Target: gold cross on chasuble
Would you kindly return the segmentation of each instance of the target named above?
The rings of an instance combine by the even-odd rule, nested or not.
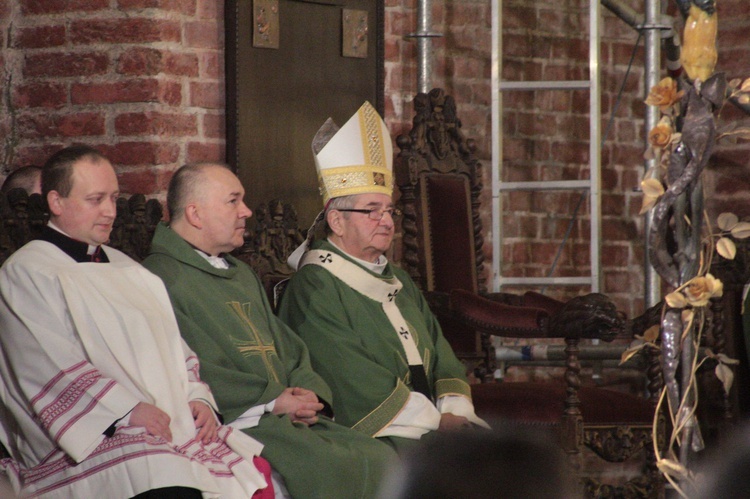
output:
[[[266,331],[262,332],[257,329],[250,318],[248,313],[252,303],[226,302],[230,308],[247,326],[247,330],[250,340],[242,340],[232,337],[233,342],[243,356],[250,358],[257,356],[262,360],[270,376],[280,384],[281,380],[274,367],[273,357],[278,358],[278,354],[275,347],[273,338]]]

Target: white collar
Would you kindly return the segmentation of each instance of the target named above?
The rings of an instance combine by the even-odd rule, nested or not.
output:
[[[381,254],[378,258],[376,262],[369,262],[353,256],[348,253],[341,248],[337,245],[328,237],[328,241],[345,254],[350,258],[360,265],[373,272],[382,275],[388,262],[387,258]]]
[[[198,249],[195,249],[196,253],[205,259],[210,264],[215,268],[220,269],[229,269],[229,265],[226,259],[220,256],[212,256]]]

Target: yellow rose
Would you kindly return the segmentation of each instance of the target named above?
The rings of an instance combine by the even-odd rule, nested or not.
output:
[[[719,280],[715,278],[709,273],[704,277],[697,277],[688,282],[684,290],[688,303],[694,307],[704,306],[708,304],[708,300],[713,297],[721,297],[723,293],[723,283]]]
[[[662,118],[659,122],[649,133],[648,138],[649,142],[654,149],[664,149],[670,144],[673,132],[670,120]]]
[[[652,88],[645,102],[647,105],[658,106],[662,112],[666,112],[670,107],[680,100],[684,93],[684,91],[677,91],[677,82],[669,76],[660,81],[657,85]]]

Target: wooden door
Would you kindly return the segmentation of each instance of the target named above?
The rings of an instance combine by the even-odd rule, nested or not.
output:
[[[229,0],[226,7],[227,143],[227,160],[235,169],[246,190],[246,202],[252,208],[258,204],[277,198],[293,203],[297,209],[301,226],[308,227],[322,206],[310,143],[315,133],[327,118],[332,117],[340,127],[367,99],[383,114],[383,0],[348,0],[315,2],[278,0],[278,48],[253,47],[253,0]],[[342,30],[344,8],[367,12],[367,43],[366,58],[342,56]]]

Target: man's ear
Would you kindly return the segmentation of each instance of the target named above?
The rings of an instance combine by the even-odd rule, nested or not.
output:
[[[332,210],[327,213],[326,218],[328,224],[332,232],[337,236],[341,237],[343,233],[343,213],[337,210]]]
[[[191,203],[186,206],[184,216],[185,220],[192,226],[197,229],[202,229],[203,224],[201,218],[201,213],[199,207],[195,203]]]
[[[47,201],[51,214],[55,216],[60,216],[63,210],[62,205],[62,197],[56,190],[50,190],[47,195]]]

